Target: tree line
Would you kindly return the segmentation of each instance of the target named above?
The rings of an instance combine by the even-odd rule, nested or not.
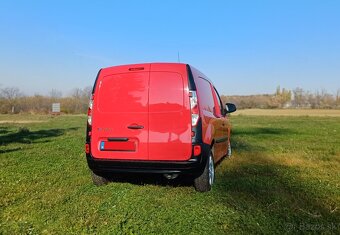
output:
[[[61,111],[62,113],[71,114],[79,114],[87,112],[89,100],[91,96],[92,91],[91,87],[88,86],[82,89],[78,88],[73,89],[71,93],[67,96],[63,96],[61,91],[54,89],[51,90],[48,95],[42,95],[36,94],[32,96],[28,96],[23,94],[18,88],[14,87],[7,87],[0,89],[0,113],[33,113],[31,114],[39,113],[46,114],[51,112],[53,102],[54,103],[60,103]]]
[[[66,96],[63,96],[62,92],[55,89],[51,90],[48,95],[41,95],[37,94],[32,96],[28,96],[15,87],[6,87],[0,89],[0,113],[44,113],[46,114],[51,112],[52,103],[60,103],[62,113],[71,114],[77,114],[86,113],[88,108],[88,103],[93,89],[89,86],[82,89],[78,88],[73,89],[71,93]],[[333,95],[324,90],[314,92],[306,91],[301,88],[297,88],[290,90],[283,88],[277,87],[276,91],[272,94],[268,94],[241,96],[221,96],[223,103],[230,102],[236,104],[238,109],[257,108],[269,109],[282,108],[301,108],[324,109],[340,109],[340,89],[338,89],[335,95]]]
[[[329,94],[326,90],[322,89],[321,91],[310,92],[298,87],[292,90],[290,90],[283,88],[281,89],[279,85],[274,94],[269,94],[254,95],[242,96],[226,96],[222,95],[221,98],[223,102],[230,102],[236,104],[239,109],[260,108],[266,109],[285,108],[300,108],[323,109],[340,109],[340,89],[338,89],[335,95]]]

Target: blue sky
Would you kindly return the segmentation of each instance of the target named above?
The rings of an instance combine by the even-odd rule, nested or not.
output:
[[[179,51],[181,62],[192,64],[203,72],[211,79],[222,94],[231,95],[240,95],[266,93],[273,93],[278,85],[290,89],[301,87],[312,92],[323,89],[334,94],[340,86],[340,1],[316,1],[312,0],[304,1],[268,1],[264,0],[252,1],[172,1],[1,1],[0,10],[0,87],[16,86],[27,94],[48,94],[53,88],[61,90],[65,96],[75,87],[82,88],[93,84],[97,71],[102,67],[124,64],[146,62],[177,62],[177,55]]]

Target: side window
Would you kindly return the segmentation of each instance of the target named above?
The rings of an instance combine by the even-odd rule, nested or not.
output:
[[[215,104],[213,95],[211,90],[211,86],[209,82],[203,78],[199,77],[198,77],[196,85],[197,87],[198,96],[200,105],[202,108],[204,110],[208,112],[213,113],[213,111]]]
[[[216,113],[218,116],[222,116],[223,112],[222,103],[219,95],[215,87],[212,86],[213,90],[212,88],[214,94],[215,106],[217,110],[216,109]]]

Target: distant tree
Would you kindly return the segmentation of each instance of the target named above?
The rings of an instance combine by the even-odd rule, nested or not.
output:
[[[324,89],[322,89],[321,94],[321,103],[324,108],[330,108],[335,105],[335,101],[334,97],[330,94]]]
[[[67,100],[66,104],[70,112],[81,113],[86,113],[88,107],[88,103],[92,93],[92,88],[89,86],[86,87],[82,89],[78,88],[74,88],[71,93],[72,100]]]
[[[277,107],[281,108],[284,107],[287,103],[291,101],[291,91],[284,88],[283,87],[281,91],[281,89],[279,85],[276,90],[275,95],[272,97],[270,106],[274,107],[273,108]]]
[[[282,90],[281,97],[282,95],[282,105],[283,105],[291,101],[292,99],[292,92],[290,90],[286,90],[284,87]]]
[[[309,94],[308,100],[311,105],[312,108],[320,108],[322,107],[321,100],[321,96],[319,91],[318,89],[315,93],[314,91],[314,94]]]
[[[50,96],[52,100],[57,100],[61,98],[62,96],[62,92],[56,89],[52,89],[49,93],[49,97]]]
[[[294,95],[293,103],[295,107],[304,107],[306,103],[306,98],[304,90],[301,88],[298,87],[293,90],[293,97]]]
[[[340,106],[340,88],[339,88],[336,93],[335,104],[338,109]]]
[[[92,94],[92,87],[90,86],[88,86],[84,88],[83,91],[83,96],[87,98],[89,100]]]
[[[74,88],[71,92],[71,96],[76,99],[80,99],[82,95],[82,90],[79,88]]]
[[[17,105],[18,98],[22,97],[23,95],[23,93],[18,89],[20,88],[12,87],[5,87],[0,90],[0,97],[5,101],[4,105],[7,110],[6,112],[12,112],[10,113],[18,112],[18,110],[15,110],[15,106]]]

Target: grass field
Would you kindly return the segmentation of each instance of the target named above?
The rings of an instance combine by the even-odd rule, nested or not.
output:
[[[330,117],[250,116],[244,115],[232,115],[233,133],[232,139],[233,153],[232,159],[226,159],[216,168],[216,182],[212,191],[208,193],[198,193],[186,182],[166,182],[162,177],[138,176],[119,182],[114,182],[102,187],[97,187],[92,184],[84,153],[85,116],[59,116],[55,117],[22,115],[0,115],[0,224],[0,234],[73,234],[86,233],[109,234],[280,234],[310,233],[315,234],[340,234],[340,117]],[[16,123],[8,123],[14,118]]]

